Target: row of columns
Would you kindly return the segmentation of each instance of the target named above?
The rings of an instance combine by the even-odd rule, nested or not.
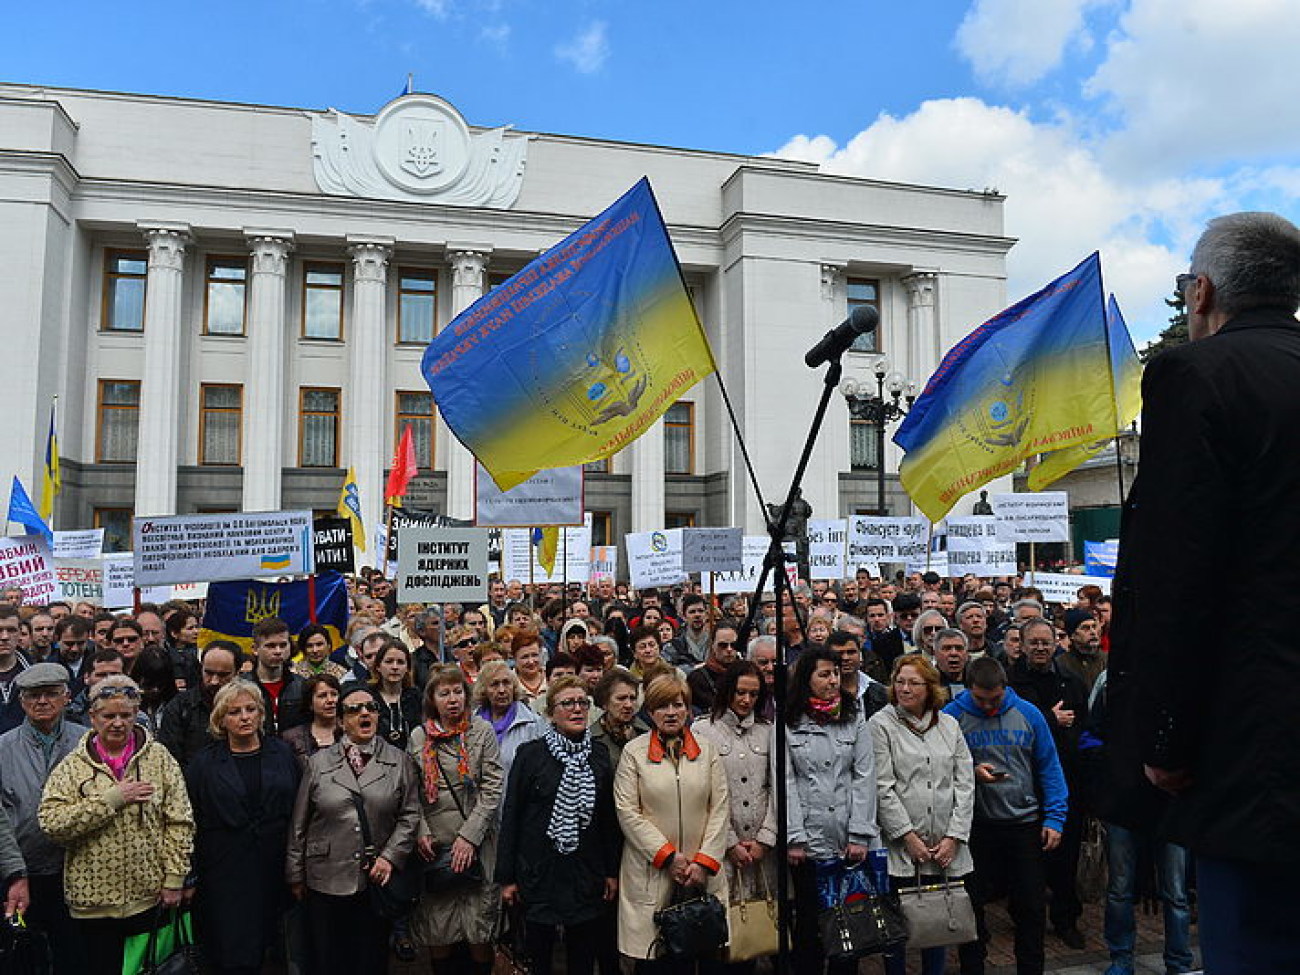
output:
[[[186,249],[194,242],[190,227],[184,224],[140,224],[149,248],[135,504],[136,516],[162,516],[176,513],[182,343],[184,332],[182,294]],[[286,384],[287,270],[295,242],[292,231],[254,228],[244,231],[250,254],[246,332],[247,364],[243,418],[243,511],[279,510],[281,504]],[[343,465],[354,467],[360,489],[364,524],[373,529],[383,512],[383,482],[388,459],[385,432],[391,427],[386,316],[388,273],[395,243],[392,237],[350,235],[345,239],[353,270],[348,338],[348,385],[342,420]],[[633,530],[640,531],[662,526],[664,508],[662,420],[632,447]],[[470,520],[475,514],[475,459],[438,418],[439,456],[447,476],[446,515]],[[453,318],[485,293],[491,246],[449,243],[446,254],[452,272],[451,311]]]

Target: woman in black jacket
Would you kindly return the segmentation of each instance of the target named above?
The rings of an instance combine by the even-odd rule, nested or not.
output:
[[[544,736],[520,746],[512,766],[503,809],[495,877],[506,905],[522,904],[529,954],[537,972],[550,972],[557,925],[565,929],[567,975],[592,975],[609,903],[617,898],[617,879],[622,840],[613,805],[613,771],[606,749],[592,741],[586,726],[590,703],[585,686],[578,678],[566,676],[552,681],[547,690],[546,711],[552,725]]]
[[[299,765],[290,746],[278,738],[261,735],[265,705],[258,687],[236,678],[216,694],[209,728],[217,740],[192,759],[185,773],[196,824],[194,867],[197,880],[196,918],[198,925],[197,939],[215,971],[224,975],[260,972],[265,952],[276,933],[279,920],[289,903],[284,871],[289,825],[300,776]]]

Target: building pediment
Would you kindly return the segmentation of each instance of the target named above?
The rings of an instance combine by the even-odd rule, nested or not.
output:
[[[529,137],[510,132],[507,126],[473,133],[457,110],[445,100],[430,94],[403,95],[386,105],[372,121],[332,110],[311,115],[314,178],[323,194],[504,209],[513,206],[521,189]]]

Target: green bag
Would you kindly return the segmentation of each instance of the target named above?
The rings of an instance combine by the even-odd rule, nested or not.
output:
[[[157,966],[182,949],[194,945],[191,914],[188,909],[165,909],[160,906],[155,910],[152,930],[133,935],[127,938],[124,945],[122,975],[140,975],[156,970]]]

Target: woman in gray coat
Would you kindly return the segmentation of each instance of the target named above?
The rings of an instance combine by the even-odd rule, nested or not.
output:
[[[490,881],[494,870],[497,818],[504,788],[503,771],[497,739],[490,724],[470,715],[469,686],[462,671],[452,664],[433,668],[424,692],[424,723],[413,731],[407,748],[419,769],[422,816],[418,843],[421,856],[430,861],[449,848],[453,872],[478,871],[479,880],[437,894],[425,893],[412,917],[411,932],[415,942],[430,947],[435,975],[448,965],[455,945],[468,942],[474,972],[490,973],[493,962],[492,942],[499,908],[499,888]]]
[[[946,694],[935,666],[919,654],[897,657],[888,693],[891,705],[874,714],[869,723],[875,754],[878,795],[878,821],[888,849],[889,872],[898,887],[934,881],[939,874],[960,878],[974,869],[968,843],[974,805],[974,771],[970,751],[957,721],[941,711]],[[922,975],[943,975],[946,948],[938,947],[921,951]],[[902,975],[906,969],[903,947],[885,956],[887,975]]]
[[[304,901],[310,975],[355,975],[359,972],[387,972],[389,923],[372,908],[368,885],[388,883],[394,870],[403,868],[415,844],[419,823],[418,778],[410,757],[378,738],[380,705],[370,688],[352,683],[338,702],[344,734],[339,742],[312,755],[298,790],[290,829],[286,876],[294,896]],[[357,802],[359,798],[374,848],[367,848]]]

